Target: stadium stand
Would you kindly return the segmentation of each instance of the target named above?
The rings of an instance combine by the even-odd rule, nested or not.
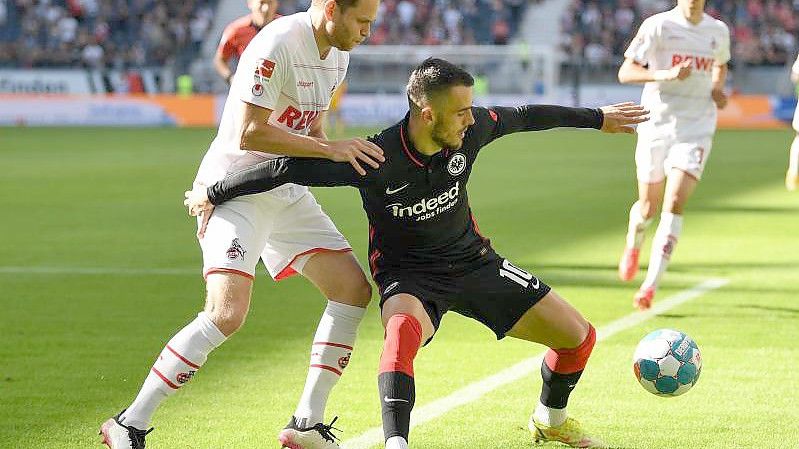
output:
[[[54,67],[73,67],[126,69],[171,64],[183,67],[196,55],[200,45],[205,38],[213,17],[216,0],[187,0],[179,2],[160,0],[0,0],[0,65],[7,67],[33,68]]]

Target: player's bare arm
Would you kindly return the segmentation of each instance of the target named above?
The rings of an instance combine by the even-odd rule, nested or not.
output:
[[[659,70],[653,71],[642,65],[632,58],[626,58],[619,71],[618,76],[619,82],[623,84],[637,84],[658,81],[664,81],[683,80],[690,76],[692,72],[690,60],[682,63],[665,70]]]
[[[724,90],[728,69],[727,63],[726,64],[714,66],[712,72],[712,87],[711,96],[718,109],[723,109],[728,104],[728,98]]]
[[[224,57],[221,52],[216,52],[213,59],[213,63],[216,70],[219,75],[229,84],[230,84],[233,73],[229,66],[228,61]]]
[[[243,103],[243,118],[242,133],[240,137],[240,149],[248,151],[258,151],[295,157],[311,157],[327,159],[338,162],[348,162],[360,175],[365,175],[366,171],[360,163],[364,163],[374,168],[379,168],[379,163],[385,161],[382,150],[377,146],[361,138],[332,141],[323,140],[319,138],[290,133],[268,123],[272,110],[247,103]]]

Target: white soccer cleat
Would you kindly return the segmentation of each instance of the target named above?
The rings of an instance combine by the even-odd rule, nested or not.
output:
[[[106,445],[111,449],[145,449],[145,437],[154,429],[144,430],[137,429],[131,426],[126,426],[119,420],[124,410],[120,414],[108,420],[102,424],[99,434],[103,437],[101,443]]]
[[[308,428],[304,422],[299,422],[293,415],[290,422],[278,435],[278,439],[283,448],[296,449],[339,449],[339,445],[334,441],[338,438],[331,431],[336,430],[333,425],[337,419],[337,417],[329,424],[318,423]]]

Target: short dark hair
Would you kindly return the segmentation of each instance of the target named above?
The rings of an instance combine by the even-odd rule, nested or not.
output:
[[[407,86],[407,91],[409,106],[413,112],[417,112],[435,96],[454,86],[465,86],[470,87],[474,85],[474,78],[465,70],[445,60],[437,58],[428,58],[412,71]]]

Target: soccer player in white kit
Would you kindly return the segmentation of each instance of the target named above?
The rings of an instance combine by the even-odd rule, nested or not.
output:
[[[799,105],[797,105],[792,124],[794,129],[797,133],[790,147],[789,159],[789,163],[785,181],[786,187],[790,192],[799,189]],[[792,67],[791,74],[791,81],[795,84],[799,83],[799,56],[798,56]]]
[[[617,75],[622,83],[645,83],[641,104],[650,110],[651,120],[638,126],[638,139],[635,157],[637,167],[638,199],[630,210],[626,247],[619,266],[619,277],[625,281],[633,280],[638,270],[638,261],[645,230],[662,202],[663,206],[659,224],[655,233],[647,275],[634,299],[634,306],[644,310],[650,308],[658,284],[665,270],[681,233],[684,207],[701,177],[710,152],[716,125],[717,109],[726,106],[727,98],[723,91],[730,56],[729,31],[727,25],[704,13],[705,0],[678,0],[675,8],[649,17],[644,21],[625,54],[625,60]]]
[[[232,201],[202,218],[200,239],[207,287],[206,307],[194,320],[172,337],[159,355],[132,405],[101,425],[102,441],[112,449],[143,449],[151,417],[162,401],[191,379],[210,354],[243,324],[249,308],[255,266],[261,259],[272,277],[277,280],[299,272],[315,284],[328,300],[313,341],[305,389],[289,424],[277,435],[281,446],[293,449],[338,449],[329,425],[324,424],[324,413],[328,395],[349,362],[358,326],[371,296],[371,287],[345,240],[305,186],[287,185],[281,189]],[[278,155],[320,157],[352,163],[354,169],[365,174],[362,163],[376,167],[384,158],[379,147],[362,139],[328,141],[321,127],[333,93],[345,77],[349,59],[348,52],[366,38],[376,17],[379,0],[314,0],[308,11],[276,19],[265,27],[244,50],[233,80],[217,134],[201,164],[194,184],[213,184],[227,174]]]

